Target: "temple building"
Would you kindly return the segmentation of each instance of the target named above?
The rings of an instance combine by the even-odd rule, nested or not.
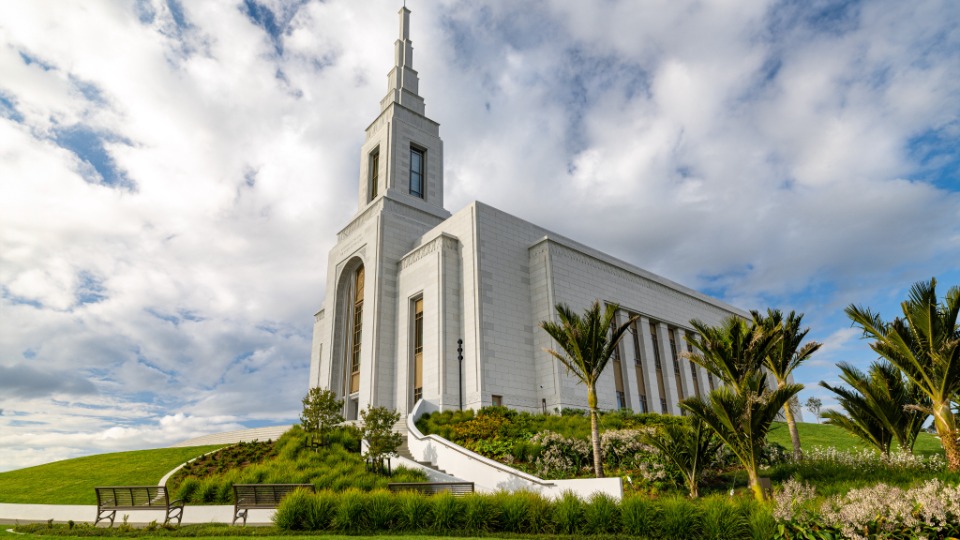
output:
[[[395,42],[395,65],[388,73],[388,90],[361,146],[357,212],[341,231],[329,256],[325,300],[314,321],[310,385],[331,389],[345,401],[345,418],[354,419],[368,405],[383,406],[407,413],[420,398],[443,410],[498,405],[534,412],[586,407],[586,389],[544,350],[555,346],[538,322],[555,319],[555,305],[564,302],[580,313],[595,300],[620,305],[620,317],[639,316],[597,385],[600,408],[680,414],[678,401],[693,395],[703,395],[718,383],[701,368],[681,358],[692,318],[716,325],[731,314],[750,316],[746,312],[478,201],[452,214],[444,207],[443,147],[438,123],[427,117],[413,64],[409,9],[400,9],[399,39]]]

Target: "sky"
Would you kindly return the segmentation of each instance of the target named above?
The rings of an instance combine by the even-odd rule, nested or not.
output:
[[[356,211],[363,129],[379,114],[398,30],[399,0],[210,0],[16,0],[0,3],[0,472],[87,454],[164,446],[206,433],[296,422],[307,389],[313,317],[325,298],[326,258],[338,232]],[[960,1],[703,0],[597,1],[409,0],[414,59],[428,116],[442,124],[446,207],[454,212],[476,199],[744,309],[797,309],[822,349],[794,375],[806,387],[799,398],[820,397],[827,408],[836,403],[817,382],[837,383],[840,360],[865,368],[876,357],[842,312],[851,303],[869,306],[890,319],[914,282],[937,277],[941,294],[960,277]]]

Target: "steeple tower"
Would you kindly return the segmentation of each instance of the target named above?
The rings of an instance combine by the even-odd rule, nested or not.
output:
[[[409,38],[409,21],[410,11],[404,6],[400,11],[400,37],[395,43],[395,67],[388,73],[388,93],[381,101],[381,111],[385,110],[392,102],[398,103],[424,116],[425,107],[423,98],[418,95],[418,87],[419,81],[417,72],[412,68],[413,62],[413,51],[412,42]]]
[[[419,75],[413,68],[413,47],[410,38],[410,11],[405,6],[399,10],[399,38],[395,41],[394,66],[389,72],[387,93],[381,101],[379,117],[366,129],[366,139],[361,151],[359,190],[359,208],[361,212],[369,205],[385,197],[444,219],[450,215],[443,207],[443,148],[439,133],[439,124],[426,117],[424,100],[419,94]]]

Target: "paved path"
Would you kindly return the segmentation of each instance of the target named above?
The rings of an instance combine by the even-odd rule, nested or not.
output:
[[[51,519],[59,523],[68,521],[93,523],[96,519],[97,511],[96,505],[61,505],[15,504],[0,503],[0,524],[46,522]],[[233,517],[233,505],[200,506],[187,504],[183,513],[183,524],[220,523],[231,524]],[[161,511],[118,511],[115,526],[120,524],[124,515],[129,515],[129,524],[145,525],[153,521],[162,522],[165,514]],[[247,522],[250,525],[269,525],[275,510],[250,510]]]

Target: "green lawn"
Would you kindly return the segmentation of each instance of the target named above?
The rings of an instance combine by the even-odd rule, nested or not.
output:
[[[244,529],[233,528],[238,534],[234,536],[219,533],[214,536],[184,536],[184,530],[191,526],[185,526],[176,532],[163,535],[152,534],[144,532],[138,535],[127,536],[142,539],[180,537],[188,537],[194,540],[223,540],[238,539],[273,540],[288,540],[300,536],[304,537],[308,536],[312,540],[418,540],[422,539],[439,540],[446,538],[454,538],[458,540],[481,540],[481,537],[458,536],[452,537],[421,535],[346,535],[318,534],[314,532],[305,532],[298,534],[287,532],[280,535],[276,528],[252,527]],[[41,534],[8,532],[14,525],[0,525],[0,539],[7,540],[18,540],[41,539],[64,538],[61,530],[58,534],[47,535]],[[111,538],[108,532],[102,535]],[[526,538],[538,538],[535,536],[526,536]],[[76,536],[66,536],[66,538],[76,538]],[[512,535],[517,538],[524,535]],[[482,540],[488,540],[492,537],[486,537]],[[503,535],[498,538],[508,538]]]
[[[837,426],[824,424],[798,423],[798,430],[802,448],[807,450],[815,446],[824,447],[833,447],[839,450],[860,450],[868,447],[855,438]],[[916,454],[925,454],[943,453],[939,440],[929,433],[921,433],[914,448]],[[792,448],[792,444],[786,423],[779,422],[774,424],[768,436],[768,442],[780,444],[790,451]]]
[[[0,503],[63,504],[96,504],[94,487],[104,485],[154,485],[168,472],[186,461],[221,447],[222,445],[144,450],[96,455],[66,460],[8,472],[0,473]]]

